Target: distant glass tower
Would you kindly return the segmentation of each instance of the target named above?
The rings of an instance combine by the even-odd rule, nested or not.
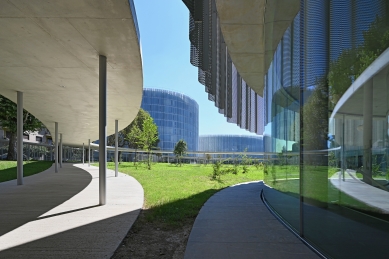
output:
[[[242,152],[246,150],[248,152],[263,152],[263,140],[262,136],[257,136],[235,135],[204,135],[199,137],[199,151],[214,152]]]
[[[188,151],[198,151],[199,125],[199,110],[197,102],[185,95],[180,93],[158,89],[145,88],[143,91],[142,108],[149,113],[158,127],[160,141],[159,146],[161,150],[173,150],[176,143],[182,138],[187,143]]]

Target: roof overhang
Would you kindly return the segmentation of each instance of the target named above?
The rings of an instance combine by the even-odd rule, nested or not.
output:
[[[54,121],[59,123],[59,133],[62,133],[64,144],[79,145],[98,138],[99,108],[99,55],[107,56],[107,68],[108,102],[107,113],[108,119],[107,134],[114,134],[115,119],[119,120],[120,129],[126,127],[135,117],[141,104],[143,84],[141,52],[137,31],[136,16],[132,12],[133,8],[131,0],[104,1],[86,0],[33,0],[9,0],[0,2],[0,73],[0,93],[16,103],[16,90],[24,93],[24,108],[42,121],[52,134],[54,134]]]
[[[274,53],[287,28],[289,27],[300,9],[300,0],[217,0],[216,1],[217,9],[221,28],[230,56],[239,73],[246,82],[255,92],[261,96],[263,95],[264,81],[264,76],[273,58]]]

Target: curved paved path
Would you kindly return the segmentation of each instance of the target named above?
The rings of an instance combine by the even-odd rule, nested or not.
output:
[[[261,190],[265,185],[261,182],[250,182],[229,187],[217,193],[213,196],[205,203],[196,219],[188,240],[185,255],[185,259],[219,259],[237,258],[241,259],[254,258],[286,258],[291,259],[320,258],[277,220],[269,211],[263,203],[260,197]]]
[[[53,167],[41,173],[24,178],[24,185],[16,186],[16,180],[0,183],[0,258],[110,258],[125,236],[137,217],[143,205],[144,197],[142,186],[132,177],[121,173],[116,178],[112,170],[107,170],[107,206],[98,206],[98,167],[75,164],[64,164],[59,173],[54,173]]]

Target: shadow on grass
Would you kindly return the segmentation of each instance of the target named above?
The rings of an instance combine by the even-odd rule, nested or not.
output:
[[[220,190],[216,189],[208,189],[208,190],[198,193],[187,198],[174,201],[161,205],[154,206],[150,208],[143,211],[145,217],[141,219],[151,223],[161,223],[167,227],[179,227],[188,222],[189,221],[194,221],[204,203],[213,195]]]
[[[23,173],[24,177],[25,177],[39,173],[44,171],[51,167],[53,163],[52,161],[28,161],[30,162],[26,162],[23,166]],[[17,166],[1,170],[0,171],[0,182],[10,181],[11,180],[17,179]]]

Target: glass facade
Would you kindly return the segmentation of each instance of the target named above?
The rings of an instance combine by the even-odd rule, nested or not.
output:
[[[389,52],[389,0],[300,0],[292,3],[298,3],[300,10],[283,33],[264,77],[265,87],[262,94],[264,102],[264,149],[268,171],[263,175],[269,188],[264,189],[265,200],[278,215],[298,234],[325,256],[329,258],[386,258],[389,235]],[[267,8],[265,17],[276,17],[283,8]],[[246,94],[234,96],[243,104],[251,100]],[[246,120],[251,116],[243,116],[241,120]]]
[[[389,46],[388,2],[380,0],[312,1],[300,1],[300,11],[286,31],[275,52],[265,79],[265,151],[269,152],[268,159],[271,174],[265,175],[265,182],[271,187],[264,190],[264,197],[277,214],[323,254],[332,258],[387,258],[385,246],[389,236],[389,188],[387,160],[389,156],[388,133],[388,60],[386,53]]]
[[[243,151],[252,152],[263,152],[263,147],[262,136],[255,136],[233,135],[204,135],[199,137],[199,151],[214,152],[245,152]]]
[[[199,127],[199,108],[197,102],[185,95],[175,92],[165,90],[145,88],[143,91],[143,98],[141,107],[149,113],[158,127],[159,139],[160,139],[159,146],[161,150],[174,150],[175,144],[182,138],[187,144],[188,151],[198,151]]]

